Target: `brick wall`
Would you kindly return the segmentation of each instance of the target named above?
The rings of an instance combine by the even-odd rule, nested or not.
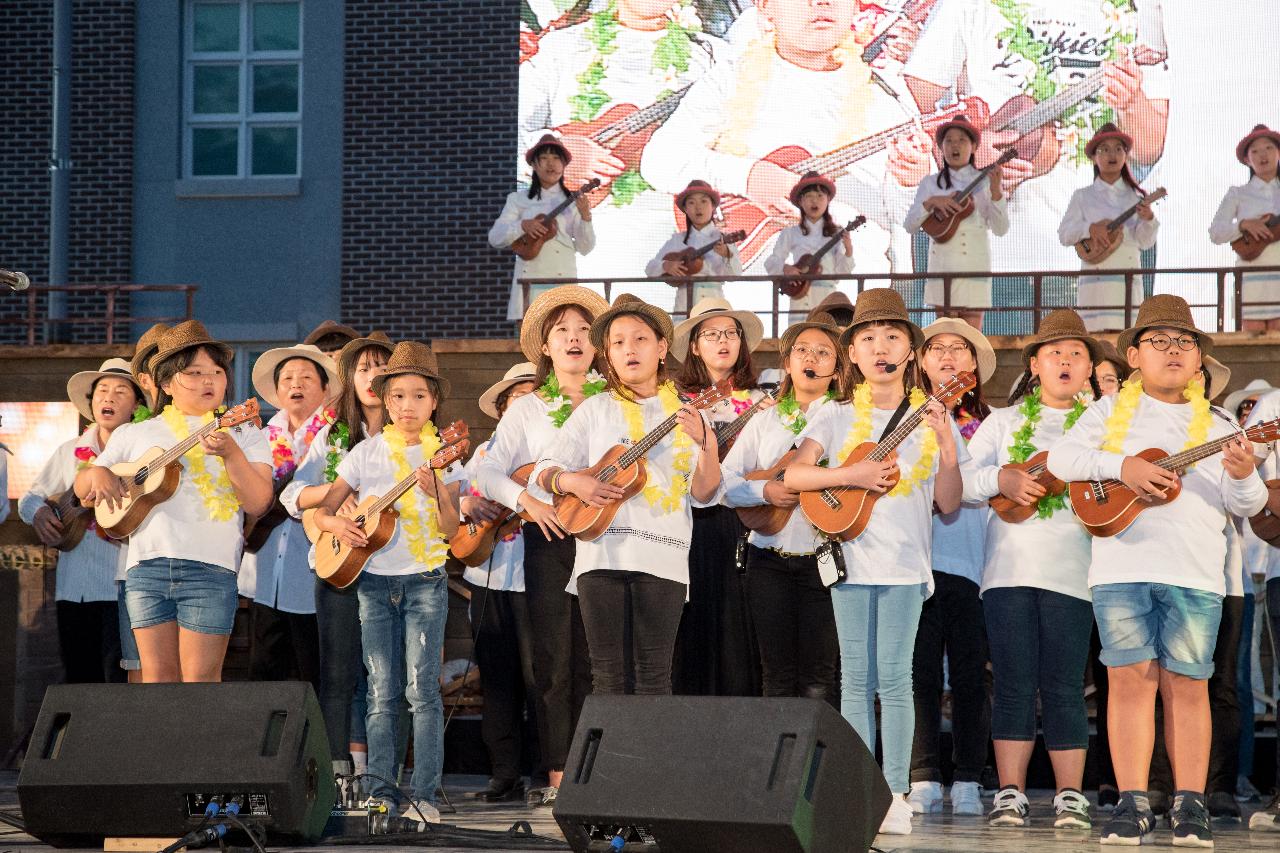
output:
[[[76,0],[73,7],[72,89],[69,284],[131,282],[134,0]],[[53,5],[49,0],[8,0],[0,5],[0,32],[5,33],[5,82],[0,91],[0,179],[4,200],[4,215],[0,217],[0,266],[26,271],[37,285],[47,281],[49,226],[49,157],[51,132]],[[104,309],[103,296],[76,297],[68,301],[69,316],[100,315]],[[0,303],[0,318],[24,314],[26,301],[11,297]],[[0,325],[0,343],[24,341],[21,328]],[[101,329],[81,329],[74,333],[74,341],[100,340]],[[117,311],[127,312],[127,299],[117,303]]]
[[[512,163],[516,145],[518,0],[434,0],[427,8],[418,0],[371,0],[346,4],[345,111],[342,242],[342,319],[360,329],[382,328],[394,337],[498,337],[510,335],[511,327],[504,318],[512,265],[508,256],[487,246],[487,231],[514,183]]]

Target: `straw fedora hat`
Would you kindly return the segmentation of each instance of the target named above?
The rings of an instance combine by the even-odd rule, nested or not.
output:
[[[172,327],[159,338],[155,354],[151,356],[148,362],[148,372],[154,372],[157,366],[166,359],[184,350],[199,347],[206,347],[221,351],[229,362],[234,357],[234,349],[227,344],[213,339],[199,320],[187,320]]]
[[[714,207],[719,207],[721,200],[720,193],[706,181],[699,179],[693,179],[688,184],[675,198],[676,206],[682,210],[685,202],[689,196],[695,193],[702,193],[709,197]]]
[[[807,190],[814,187],[818,187],[824,190],[830,200],[836,196],[836,188],[834,182],[814,170],[804,174],[791,190],[789,194],[789,199],[794,206],[799,207],[800,196]]]
[[[974,350],[980,381],[986,383],[991,379],[997,367],[997,356],[989,341],[982,333],[966,322],[957,318],[940,318],[923,329],[924,343],[921,347],[921,356],[925,346],[932,337],[941,334],[954,334],[966,340]]]
[[[314,345],[323,337],[334,334],[340,335],[346,338],[347,342],[360,337],[359,333],[352,327],[338,323],[328,318],[310,332],[303,341],[304,344]]]
[[[252,383],[256,393],[277,410],[282,407],[277,391],[275,372],[280,365],[294,358],[303,358],[312,362],[325,373],[327,380],[326,397],[331,399],[337,395],[341,385],[338,370],[332,358],[325,354],[316,345],[303,343],[295,346],[271,349],[262,354],[255,363],[252,370]]]
[[[836,312],[841,311],[847,312],[851,316],[854,312],[854,304],[843,291],[836,290],[826,295],[809,313],[805,320],[817,322],[825,322],[829,320],[840,329],[844,325],[835,321]],[[820,314],[828,320],[817,318]]]
[[[1052,312],[1042,320],[1038,331],[1031,341],[1022,348],[1022,360],[1024,367],[1029,366],[1030,360],[1043,345],[1064,340],[1082,340],[1088,349],[1093,365],[1099,364],[1103,357],[1103,350],[1098,341],[1089,334],[1082,319],[1077,312],[1069,308],[1061,308]]]
[[[734,318],[741,327],[747,351],[753,353],[763,339],[763,324],[756,314],[748,311],[734,310],[728,301],[720,297],[706,297],[698,302],[690,312],[690,316],[675,327],[670,349],[673,356],[682,363],[686,358],[689,350],[691,336],[702,322],[718,316],[728,316]]]
[[[157,323],[152,326],[140,337],[135,345],[135,349],[130,361],[130,371],[135,377],[148,370],[147,366],[151,356],[157,351],[159,340],[171,327],[165,323]]]
[[[1133,145],[1133,138],[1119,129],[1114,123],[1108,122],[1099,128],[1097,132],[1085,146],[1086,157],[1093,158],[1097,147],[1103,142],[1109,139],[1115,139],[1120,141],[1126,152],[1132,151]]]
[[[938,126],[935,132],[935,143],[940,146],[947,131],[953,128],[960,129],[968,135],[975,146],[979,143],[981,132],[966,115],[960,115]]]
[[[1257,124],[1250,133],[1243,138],[1236,146],[1236,156],[1241,164],[1248,165],[1247,151],[1250,146],[1259,139],[1266,138],[1271,140],[1280,148],[1280,132],[1272,130],[1264,124]]]
[[[1227,395],[1222,404],[1223,408],[1234,417],[1241,403],[1250,397],[1259,397],[1275,389],[1265,380],[1259,378],[1251,381],[1245,386]],[[1216,379],[1212,379],[1212,387],[1214,391],[1220,391],[1225,389],[1226,383],[1219,385]],[[1205,361],[1207,365],[1212,357],[1206,357]]]
[[[146,398],[141,388],[132,373],[130,363],[121,358],[110,358],[103,362],[97,371],[83,371],[73,374],[68,381],[66,388],[69,400],[86,420],[92,422],[94,418],[90,399],[94,385],[98,380],[107,377],[128,380],[134,387],[138,403],[145,404]]]
[[[446,397],[450,389],[449,382],[440,375],[437,357],[428,345],[414,341],[402,341],[396,345],[386,365],[384,373],[377,376],[372,380],[372,388],[378,395],[382,394],[386,384],[392,378],[399,375],[412,374],[431,379],[439,384],[441,397]]]
[[[535,364],[531,362],[521,362],[511,367],[505,374],[503,379],[493,384],[480,395],[479,402],[479,409],[495,420],[500,420],[500,414],[497,408],[497,402],[502,393],[513,386],[526,382],[533,382],[536,378],[537,369]]]
[[[859,294],[855,304],[853,320],[849,327],[843,330],[840,339],[841,346],[847,347],[850,343],[854,330],[863,325],[875,322],[896,322],[905,324],[910,331],[912,348],[917,351],[924,342],[923,331],[911,321],[902,297],[895,290],[886,287],[868,289]]]
[[[358,354],[365,349],[371,347],[381,348],[389,358],[395,347],[394,343],[383,331],[375,331],[364,337],[358,337],[348,342],[339,353],[336,360],[339,378],[344,383],[349,380]]]
[[[674,337],[674,329],[670,316],[663,310],[645,302],[638,297],[628,293],[622,293],[617,296],[611,306],[597,316],[591,327],[589,340],[598,352],[603,352],[605,348],[605,339],[609,327],[613,320],[622,315],[635,315],[647,317],[657,325],[663,338],[670,344]]]
[[[1122,353],[1132,346],[1143,330],[1158,327],[1171,328],[1192,333],[1197,337],[1202,354],[1211,352],[1214,344],[1212,337],[1196,327],[1188,303],[1180,297],[1172,294],[1159,294],[1146,299],[1140,306],[1134,326],[1121,332],[1117,339],[1117,349]]]
[[[542,356],[542,328],[547,318],[566,306],[575,305],[585,309],[592,321],[608,309],[609,305],[603,297],[589,289],[578,285],[562,285],[541,293],[534,299],[525,313],[520,329],[520,348],[529,361],[537,363]]]

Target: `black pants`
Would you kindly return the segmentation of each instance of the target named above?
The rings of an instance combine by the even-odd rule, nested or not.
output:
[[[352,739],[353,701],[364,670],[356,583],[345,589],[338,589],[317,578],[315,592],[317,613],[318,655],[320,671],[319,699],[334,760],[346,760]]]
[[[55,605],[61,657],[67,683],[119,683],[127,680],[127,673],[120,667],[121,649],[118,605],[116,601],[98,602],[73,602],[58,600]]]
[[[311,682],[318,696],[320,691],[320,669],[318,625],[316,614],[298,614],[286,612],[254,602],[251,606],[251,636],[249,670],[250,680],[261,681],[301,680]]]
[[[915,724],[910,777],[911,782],[942,782],[940,743],[944,681],[943,656],[947,658],[952,698],[952,730],[954,782],[980,782],[987,760],[991,723],[991,707],[985,681],[988,647],[983,607],[978,585],[964,577],[934,571],[935,591],[923,604],[914,650],[912,670],[915,714]]]
[[[1220,792],[1235,794],[1239,762],[1240,704],[1236,686],[1237,663],[1243,627],[1244,596],[1226,596],[1222,603],[1222,614],[1213,656],[1214,672],[1208,683],[1212,730],[1211,746],[1205,792],[1209,794]],[[1171,794],[1175,791],[1173,775],[1162,733],[1158,729],[1153,753],[1149,785],[1151,789]]]
[[[521,592],[491,590],[468,583],[471,592],[470,613],[476,663],[479,668],[485,706],[480,729],[491,761],[491,776],[506,783],[520,777],[522,747],[525,740],[525,710],[529,708],[531,721],[535,723],[539,716],[532,701],[537,694],[533,673],[533,640],[525,594]]]
[[[736,547],[745,529],[735,512],[727,506],[693,509],[693,527],[689,556],[690,579],[687,604],[682,615],[673,667],[673,688],[675,693],[684,695],[759,696],[761,692],[761,667],[747,594],[746,576],[735,565]]]
[[[834,688],[839,655],[834,615],[829,590],[822,584],[814,555],[785,557],[774,551],[748,546],[747,590],[762,666],[763,695],[770,697],[804,697],[828,700]]]
[[[1101,643],[1095,620],[1090,641],[1090,665],[1095,691],[1096,736],[1093,748],[1099,787],[1107,785],[1115,788],[1116,782],[1109,744],[1108,725],[1109,684],[1107,666],[1100,661]]]
[[[597,570],[581,575],[577,582],[584,624],[590,650],[594,694],[621,695],[627,692],[628,675],[626,668],[624,640],[628,623],[631,629],[631,650],[634,669],[634,693],[638,695],[671,695],[672,659],[686,592],[685,585],[641,572]]]
[[[1280,647],[1280,577],[1274,577],[1266,582],[1266,604],[1271,638],[1274,647]],[[1276,766],[1280,769],[1280,735],[1277,739],[1277,755]],[[1251,639],[1246,641],[1251,643]]]
[[[527,523],[524,527],[526,600],[533,637],[533,673],[541,700],[540,709],[545,709],[545,742],[541,745],[543,759],[550,771],[563,770],[572,738],[585,697],[591,692],[591,666],[579,599],[565,591],[573,570],[576,547],[574,538],[547,540],[537,524]]]

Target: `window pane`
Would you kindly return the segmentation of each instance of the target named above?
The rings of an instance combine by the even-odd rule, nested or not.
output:
[[[193,68],[193,112],[197,114],[233,114],[239,112],[239,66],[199,65]]]
[[[237,175],[238,147],[238,128],[192,128],[192,174],[196,176],[233,176]]]
[[[256,176],[271,175],[295,175],[297,171],[297,153],[298,127],[254,127],[252,131],[252,174]]]
[[[295,63],[286,65],[253,65],[253,113],[292,113],[298,111],[298,67]]]
[[[194,20],[193,49],[198,52],[234,52],[240,50],[240,8],[238,3],[196,3],[194,7]]]
[[[299,11],[297,2],[267,2],[255,4],[253,8],[253,51],[278,51],[299,49]]]

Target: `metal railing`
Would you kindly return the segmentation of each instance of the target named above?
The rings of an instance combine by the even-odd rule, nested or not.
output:
[[[191,319],[194,312],[194,295],[199,286],[191,284],[82,284],[78,285],[32,286],[25,290],[26,307],[24,316],[0,317],[0,327],[25,326],[27,346],[46,341],[46,330],[51,326],[94,326],[105,327],[102,342],[108,345],[116,344],[115,325],[128,323],[151,324],[161,322],[171,323]],[[139,316],[117,313],[117,300],[122,295],[141,293],[182,293],[186,312],[180,316]],[[39,297],[52,292],[63,292],[75,294],[102,294],[106,299],[102,312],[51,320],[41,309]]]
[[[1094,270],[979,271],[936,273],[864,273],[805,275],[810,280],[853,284],[852,297],[870,287],[891,286],[901,291],[929,281],[941,281],[943,289],[942,304],[915,305],[907,298],[908,310],[916,320],[963,310],[980,310],[988,314],[1030,314],[1030,327],[1018,334],[1036,333],[1043,315],[1063,306],[1081,310],[1123,310],[1125,329],[1136,319],[1137,304],[1133,299],[1133,284],[1140,281],[1145,287],[1167,277],[1214,276],[1214,302],[1188,301],[1201,322],[1210,310],[1213,314],[1214,332],[1240,330],[1244,319],[1243,276],[1258,273],[1280,273],[1280,266],[1227,267],[1137,268]],[[769,285],[770,303],[767,310],[743,302],[742,307],[770,320],[765,327],[775,335],[789,323],[783,322],[792,311],[782,308],[779,284],[789,276],[743,275],[735,276],[698,276],[671,282],[661,278],[637,277],[581,278],[573,279],[539,278],[518,278],[527,306],[532,287],[574,283],[603,290],[604,297],[611,302],[615,292],[626,292],[627,286],[640,283],[671,285],[672,291],[687,290],[699,283],[724,283],[729,297],[729,285]],[[1018,279],[1030,281],[1031,302],[1020,304],[1005,303],[979,309],[951,304],[953,281],[967,278]],[[1124,303],[1107,305],[1079,305],[1072,301],[1046,299],[1046,283],[1061,287],[1061,282],[1101,276],[1123,278]],[[1253,302],[1250,307],[1275,307],[1275,316],[1280,318],[1280,301]],[[688,311],[672,312],[672,317],[685,318]]]

